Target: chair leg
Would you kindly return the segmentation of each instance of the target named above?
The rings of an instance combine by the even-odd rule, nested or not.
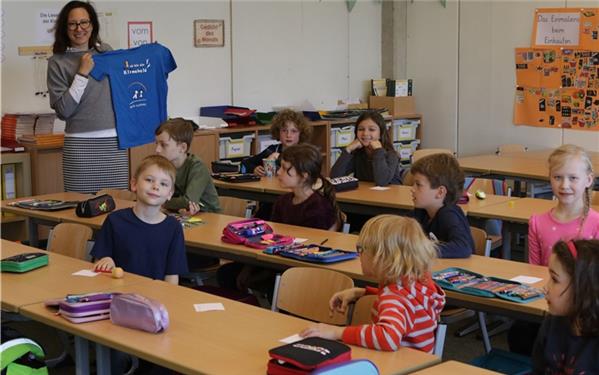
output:
[[[485,349],[485,353],[489,353],[491,350],[491,346],[489,336],[487,330],[485,319],[485,314],[482,312],[478,312],[479,325],[481,330],[484,348]]]
[[[277,273],[275,280],[275,282],[273,296],[271,308],[272,311],[278,312],[278,306],[277,308],[278,301],[279,285],[280,287],[281,275]]]

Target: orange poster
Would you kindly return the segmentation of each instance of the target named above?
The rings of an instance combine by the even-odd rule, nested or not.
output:
[[[559,58],[560,57],[559,50],[553,49],[544,49],[516,48],[515,63],[516,61],[516,84],[519,86],[536,87],[559,88],[561,84],[561,77],[559,69],[561,65]]]
[[[599,51],[599,8],[586,8],[581,10],[581,16],[580,23],[581,21],[580,38],[580,48],[590,50]]]
[[[599,130],[599,98],[597,95],[597,90],[569,88],[560,90],[561,94],[562,124],[562,128],[568,128],[584,130]]]
[[[561,121],[560,89],[531,88],[523,87],[516,87],[514,111],[514,124],[519,125],[524,125],[546,127],[560,127]]]

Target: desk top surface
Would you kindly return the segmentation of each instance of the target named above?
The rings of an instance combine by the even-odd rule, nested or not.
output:
[[[182,287],[177,287],[161,281],[154,281],[153,284],[129,285],[120,291],[137,293],[162,302],[169,312],[170,326],[166,332],[155,334],[124,328],[111,324],[109,320],[76,325],[56,316],[41,304],[28,305],[22,308],[23,315],[111,347],[121,350],[184,373],[227,374],[238,374],[241,368],[244,374],[265,374],[268,360],[268,350],[282,344],[279,340],[297,333],[311,323],[301,319]],[[383,374],[407,373],[438,363],[439,359],[432,355],[405,347],[395,353],[379,352],[352,346],[352,358],[366,358],[374,362]],[[222,303],[225,310],[200,313],[194,311],[194,303]]]
[[[24,305],[40,302],[50,299],[63,298],[68,294],[75,294],[116,290],[126,285],[152,282],[152,280],[135,274],[126,273],[123,279],[114,279],[107,274],[100,274],[94,277],[73,276],[72,273],[85,269],[92,269],[92,263],[47,251],[49,258],[49,265],[24,273],[12,273],[2,272],[1,277],[1,291],[2,309],[7,311],[16,312]],[[2,239],[1,244],[1,258],[28,252],[45,252],[45,251]]]

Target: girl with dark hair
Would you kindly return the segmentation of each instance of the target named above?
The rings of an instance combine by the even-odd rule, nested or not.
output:
[[[545,287],[545,292],[549,313],[542,325],[533,350],[533,368],[535,374],[599,374],[599,240],[577,240],[556,243],[549,260],[549,280]]]
[[[392,141],[384,120],[381,114],[375,111],[366,111],[357,119],[355,130],[355,138],[353,142],[344,148],[331,170],[331,177],[345,176],[354,173],[354,177],[366,181],[374,181],[377,186],[385,186],[391,184],[401,184],[405,171],[399,163],[400,159],[398,154],[393,147]]]
[[[89,2],[71,1],[64,6],[58,16],[55,28],[54,54],[48,61],[47,83],[50,97],[50,107],[54,109],[58,117],[66,122],[63,161],[64,190],[91,193],[107,188],[127,189],[129,177],[127,149],[118,149],[118,144],[109,80],[96,81],[87,77],[94,67],[93,55],[113,49],[108,45],[101,42],[99,36],[99,25],[97,13]]]
[[[292,192],[278,197],[274,204],[271,220],[277,222],[321,229],[337,230],[346,219],[337,204],[334,190],[329,181],[322,177],[321,173],[322,157],[318,148],[309,144],[299,144],[285,149],[281,155],[281,167],[276,174],[281,186],[292,190]]]

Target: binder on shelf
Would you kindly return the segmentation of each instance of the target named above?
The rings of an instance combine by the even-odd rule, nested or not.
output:
[[[386,87],[387,86],[386,96],[393,97],[412,96],[412,79],[397,80],[387,79]]]
[[[16,166],[12,163],[8,164],[3,164],[1,168],[2,174],[2,198],[3,200],[16,198],[16,185],[15,170]]]
[[[386,79],[372,79],[371,82],[371,92],[372,96],[385,96],[387,91],[387,87]]]

